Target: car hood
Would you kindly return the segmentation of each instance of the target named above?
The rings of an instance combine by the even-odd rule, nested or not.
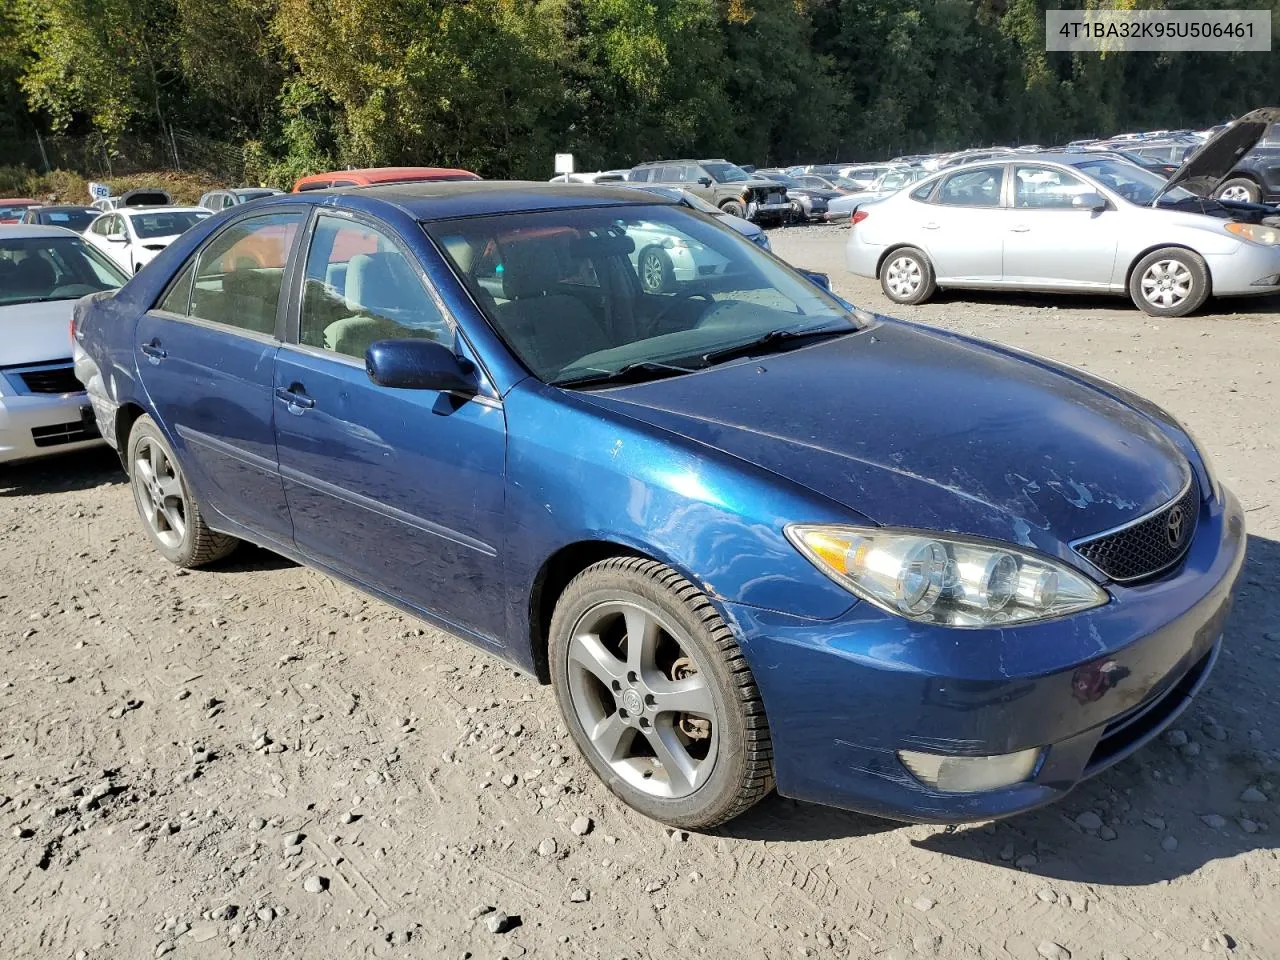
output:
[[[730,186],[755,189],[763,189],[771,192],[777,191],[786,193],[787,189],[785,185],[766,178],[752,178],[747,181],[724,185]]]
[[[1280,107],[1256,109],[1235,120],[1189,155],[1169,177],[1161,193],[1152,201],[1151,206],[1155,206],[1161,195],[1176,186],[1180,186],[1199,196],[1210,197],[1216,188],[1233,170],[1241,158],[1251,150],[1264,135],[1271,124],[1280,120]]]
[[[799,187],[787,188],[789,196],[807,196],[814,198],[830,201],[846,195],[839,191],[817,188]]]
[[[69,326],[75,299],[0,306],[0,367],[38,363],[69,358],[72,354]]]
[[[990,346],[885,320],[855,334],[786,353],[718,366],[692,375],[580,395],[589,402],[692,439],[769,470],[844,505],[875,523],[957,532],[1021,544],[1070,559],[1069,542],[1124,524],[1174,499],[1191,476],[1190,463],[1152,418],[1089,383]]]

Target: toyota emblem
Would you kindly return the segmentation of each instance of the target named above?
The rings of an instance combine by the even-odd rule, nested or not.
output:
[[[1183,536],[1185,524],[1185,513],[1183,507],[1179,505],[1174,507],[1169,514],[1166,525],[1166,534],[1169,545],[1175,548],[1180,545]]]

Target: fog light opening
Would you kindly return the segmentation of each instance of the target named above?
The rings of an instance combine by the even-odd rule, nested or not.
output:
[[[1041,755],[1041,748],[1032,748],[1011,754],[984,756],[953,756],[914,751],[899,751],[898,756],[903,765],[923,784],[940,792],[961,793],[977,793],[1005,788],[1025,781],[1034,773]]]

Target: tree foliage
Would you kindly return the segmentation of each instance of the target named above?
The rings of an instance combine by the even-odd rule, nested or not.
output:
[[[178,129],[242,146],[255,168],[278,180],[329,166],[425,163],[465,166],[489,176],[547,176],[552,152],[571,150],[583,167],[611,167],[679,153],[761,162],[878,158],[899,153],[998,143],[1052,142],[1132,128],[1206,126],[1275,99],[1280,59],[1267,54],[1067,54],[1045,52],[1044,0],[274,0],[11,0],[0,7],[0,137],[62,132],[99,133],[106,140]],[[1141,6],[1239,7],[1239,0],[1189,0],[1163,4],[1143,0]]]

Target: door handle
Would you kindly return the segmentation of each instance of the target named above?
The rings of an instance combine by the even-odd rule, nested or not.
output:
[[[306,395],[305,390],[301,384],[295,383],[287,387],[276,387],[275,396],[287,404],[291,413],[301,414],[303,410],[314,408],[315,400]]]
[[[152,339],[151,341],[141,344],[140,347],[141,352],[147,357],[149,362],[154,365],[158,365],[161,361],[167,357],[167,352],[161,348],[159,339]]]
[[[1030,225],[1016,225],[1009,228],[1011,232],[1017,232],[1022,233],[1029,232],[1030,228]]]
[[[923,228],[929,230],[935,230],[939,228],[939,224],[935,222],[930,222],[923,224]]]

